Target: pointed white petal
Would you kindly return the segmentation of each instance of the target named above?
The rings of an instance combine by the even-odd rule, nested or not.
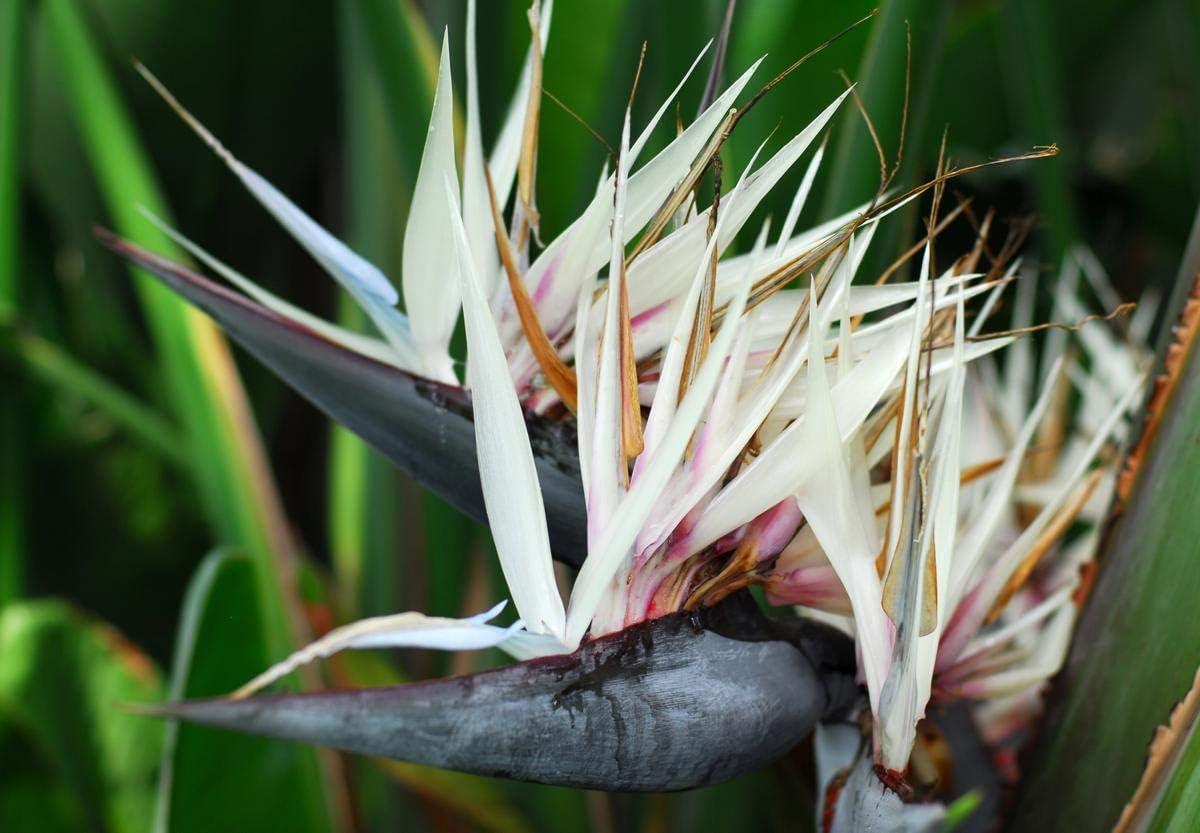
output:
[[[697,306],[706,281],[711,260],[718,251],[726,222],[737,223],[739,215],[734,211],[742,199],[755,161],[766,143],[757,148],[735,186],[724,200],[724,208],[718,217],[717,225],[700,258],[692,262],[692,276],[687,293],[677,312],[672,308],[674,324],[670,339],[667,343],[657,386],[664,395],[656,396],[647,419],[644,434],[644,452],[636,462],[633,476],[636,480],[655,453],[660,440],[674,423],[679,403],[676,395],[682,379],[683,367]],[[743,274],[738,289],[748,291],[752,270],[746,269]],[[730,320],[728,310],[725,321]],[[756,250],[756,255],[761,255],[761,250]],[[705,225],[697,222],[697,227]]]
[[[519,620],[506,628],[486,624],[501,612],[506,603],[501,602],[485,613],[465,619],[431,617],[414,611],[365,619],[335,628],[324,636],[263,672],[234,693],[235,698],[246,697],[288,675],[298,667],[349,649],[414,647],[452,651],[484,649],[500,645],[523,625]]]
[[[637,476],[605,530],[596,549],[589,552],[577,579],[571,598],[565,643],[571,647],[576,646],[590,624],[613,576],[629,556],[637,535],[653,508],[654,502],[679,464],[712,395],[740,324],[750,286],[747,280],[729,305],[717,335],[661,441],[653,451],[643,451],[650,461],[639,469]],[[719,227],[710,244],[715,246],[719,233]]]
[[[711,39],[701,50],[682,77],[676,86],[663,102],[634,142],[630,150],[629,158],[631,167],[636,161],[662,118],[669,110],[672,104],[712,44]]]
[[[947,603],[952,611],[963,596],[969,579],[982,558],[986,548],[993,540],[1004,513],[1010,504],[1010,497],[1017,477],[1024,462],[1029,444],[1048,407],[1062,367],[1061,359],[1051,367],[1037,401],[1025,419],[1010,451],[1001,467],[992,477],[985,501],[960,534],[949,580]]]
[[[468,5],[466,39],[467,87],[466,130],[463,167],[462,210],[463,222],[474,258],[476,273],[481,279],[485,297],[492,298],[499,269],[499,258],[496,247],[490,202],[485,177],[479,105],[476,29],[476,0],[469,0]]]
[[[299,323],[331,341],[379,362],[411,372],[420,372],[415,353],[410,352],[403,354],[392,345],[375,338],[344,328],[320,318],[270,292],[220,260],[143,207],[142,214],[157,227],[208,267],[262,305],[288,319]]]
[[[882,587],[874,564],[878,548],[873,506],[862,501],[862,489],[856,488],[827,377],[822,346],[825,334],[814,296],[809,355],[810,402],[802,425],[805,455],[795,460],[794,468],[801,470],[795,495],[800,508],[850,596],[856,625],[856,636],[872,709],[877,711],[879,695],[888,670],[893,629],[882,609]]]
[[[805,416],[794,422],[766,446],[761,454],[719,493],[687,538],[688,551],[696,552],[765,511],[795,489],[799,474],[795,461],[804,459],[808,452],[804,430]],[[895,379],[907,355],[911,334],[907,328],[895,328],[888,339],[866,354],[856,366],[833,386],[833,405],[842,441],[847,440],[856,432]]]
[[[759,59],[745,72],[703,113],[663,150],[630,177],[627,237],[630,238],[647,223],[675,186],[683,180],[696,157],[700,154],[709,138],[723,119],[736,98],[745,87],[763,59]]]
[[[700,214],[691,222],[659,241],[641,255],[630,270],[630,307],[634,315],[678,297],[684,291],[706,247],[707,223],[711,208]],[[735,238],[755,210],[829,122],[848,95],[848,90],[824,108],[817,116],[758,169],[751,172],[753,164],[748,164],[739,187],[736,204],[723,199],[720,208],[722,224],[718,253],[722,252]],[[726,290],[718,293],[718,303],[723,302],[741,280],[741,272],[726,266],[719,271],[718,284],[724,283]],[[769,265],[764,258],[759,260],[764,272]],[[745,268],[747,262],[744,257],[740,265]]]
[[[622,243],[628,243],[650,220],[675,187],[685,178],[692,164],[726,114],[733,101],[749,81],[761,58],[736,81],[699,117],[652,159],[629,177],[626,211]],[[548,333],[557,333],[574,309],[578,284],[569,283],[571,276],[557,274],[556,263],[563,254],[562,249],[584,224],[589,224],[589,214],[611,210],[613,195],[613,177],[606,184],[582,215],[544,250],[527,272],[526,279]],[[609,247],[607,237],[594,241],[592,249],[584,254],[582,273],[600,269],[608,259]]]
[[[793,234],[801,212],[806,203],[817,173],[822,162],[825,150],[824,141],[817,149],[806,170],[800,185],[786,214],[774,252],[774,256],[777,260],[782,257],[786,246]]]
[[[355,288],[370,295],[388,305],[394,305],[398,299],[396,290],[379,269],[359,256],[326,231],[262,177],[232,158],[229,164],[246,186],[264,206],[322,265],[331,274],[351,290]]]
[[[609,275],[603,326],[599,334],[600,354],[594,393],[594,414],[590,439],[591,453],[587,510],[589,551],[593,548],[600,531],[606,528],[623,494],[627,463],[622,448],[622,419],[623,409],[622,386],[620,297],[625,276],[623,235],[628,173],[629,112],[626,111],[620,147],[620,164],[616,176],[615,206],[611,228]]]
[[[262,177],[239,161],[140,63],[136,68],[158,93],[216,154],[220,157],[251,193],[310,254],[336,280],[353,296],[385,337],[401,355],[412,355],[414,348],[407,321],[404,315],[394,308],[398,298],[395,288],[379,269],[364,259],[327,231]]]
[[[458,266],[463,278],[463,305],[469,356],[468,379],[472,393],[479,471],[487,513],[503,573],[519,613],[530,632],[561,636],[564,626],[563,606],[554,578],[543,501],[523,414],[509,375],[506,359],[489,307],[471,260],[471,254],[461,221],[452,204],[454,186],[449,176],[444,179],[448,223],[454,234]]]
[[[944,668],[958,658],[968,640],[980,630],[986,617],[1016,569],[1046,528],[1074,495],[1104,445],[1109,442],[1116,428],[1124,420],[1129,409],[1140,397],[1145,377],[1135,380],[1107,419],[1075,461],[1071,469],[1061,481],[1056,496],[1041,509],[1035,518],[990,566],[978,584],[955,612],[953,621],[939,649],[938,668]]]
[[[1030,393],[1035,384],[1034,375],[1035,371],[1032,342],[1028,339],[1021,339],[1008,351],[1004,377],[1005,391],[1001,404],[1010,426],[1014,427],[1021,424],[1022,419],[1028,408]],[[1012,325],[1014,329],[1032,326],[1037,285],[1037,273],[1030,271],[1018,281]]]
[[[429,376],[444,381],[454,381],[454,375],[448,349],[460,308],[460,278],[451,266],[455,261],[454,234],[447,221],[447,206],[458,217],[457,187],[448,197],[442,183],[447,176],[457,184],[453,128],[453,106],[448,35],[444,33],[436,95],[404,235],[402,262],[402,287],[414,341]]]

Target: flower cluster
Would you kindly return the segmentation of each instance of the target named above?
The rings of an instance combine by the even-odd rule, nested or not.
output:
[[[738,118],[733,107],[759,67],[753,64],[650,159],[646,145],[706,52],[702,52],[649,122],[634,133],[627,111],[616,155],[582,214],[543,248],[535,202],[541,63],[550,27],[551,3],[530,11],[532,45],[511,107],[491,155],[481,147],[473,3],[467,21],[466,129],[461,173],[455,151],[449,44],[444,39],[434,107],[405,232],[400,289],[232,155],[160,87],[166,97],[271,213],[362,306],[380,335],[362,336],[316,318],[269,293],[175,232],[198,258],[263,305],[374,361],[471,391],[483,492],[498,555],[520,620],[505,628],[489,624],[501,608],[461,621],[403,612],[341,627],[258,677],[239,693],[250,694],[306,662],[348,648],[419,646],[460,650],[497,646],[520,658],[574,651],[585,640],[762,584],[770,601],[838,623],[854,635],[873,720],[875,762],[885,771],[906,771],[918,723],[931,699],[991,700],[977,712],[995,738],[1028,709],[1029,695],[1061,663],[1115,476],[1113,451],[1142,392],[1138,351],[1103,325],[1081,330],[1077,350],[1060,331],[1047,334],[1039,365],[1030,342],[1035,279],[988,249],[988,219],[973,250],[938,272],[931,232],[910,283],[875,281],[860,271],[878,226],[896,209],[932,192],[936,211],[947,169],[931,184],[899,195],[889,194],[808,230],[796,226],[822,162],[821,134],[852,92],[843,93],[772,154],[761,146],[731,189],[701,208],[696,186]],[[526,412],[575,421],[587,514],[587,556],[565,603],[553,571],[541,490],[525,426]],[[762,201],[816,144],[778,232],[764,221],[749,252],[728,254]],[[1054,314],[1070,321],[1084,316],[1071,281],[1063,281]],[[461,313],[469,356],[461,381],[449,345]],[[1015,292],[1016,328],[989,331],[992,314]],[[1094,264],[1075,256],[1100,292],[1109,301]]]

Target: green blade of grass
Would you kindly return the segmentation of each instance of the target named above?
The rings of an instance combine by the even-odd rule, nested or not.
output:
[[[186,833],[213,830],[273,830],[319,833],[330,829],[312,753],[299,746],[192,725],[169,725],[164,745],[154,829],[159,833]],[[267,613],[259,605],[263,577],[260,563],[222,550],[206,557],[189,584],[179,625],[169,693],[171,699],[223,696],[272,662]]]
[[[179,423],[184,429],[194,479],[217,537],[246,551],[260,566],[259,599],[271,658],[279,658],[307,639],[307,628],[296,587],[297,557],[251,411],[227,343],[214,324],[158,282],[135,270],[135,285]],[[89,160],[113,225],[126,237],[174,259],[187,260],[183,252],[141,214],[141,207],[169,220],[170,212],[113,81],[74,0],[47,0],[42,9]],[[312,772],[321,773],[319,791],[328,817],[339,830],[347,827],[346,806],[335,758],[308,750],[302,754]]]
[[[937,152],[936,138],[929,127],[952,3],[945,0],[900,0],[886,4],[874,26],[855,76],[850,79],[859,83],[861,101],[879,136],[890,172],[896,171],[890,187],[902,189],[916,184],[917,175],[932,176]],[[841,116],[822,218],[836,215],[870,199],[880,188],[879,156],[862,115],[849,107]],[[860,274],[878,277],[904,247],[898,243],[913,240],[922,208],[916,202],[902,209],[897,220],[882,225]],[[905,114],[905,74],[908,69],[911,38],[911,73]]]
[[[21,125],[23,49],[25,39],[22,0],[12,0],[0,6],[0,323],[10,318],[16,310],[20,233],[19,219],[20,190],[18,145]],[[18,400],[9,390],[0,393],[0,607],[20,595],[24,580],[23,546],[21,413]]]
[[[21,357],[28,372],[45,382],[84,399],[107,414],[114,422],[166,458],[186,469],[191,462],[184,452],[185,446],[177,429],[158,412],[134,398],[100,374],[83,364],[54,344],[40,337],[20,331],[14,337],[16,353]]]
[[[228,346],[213,323],[148,276],[136,272],[135,284],[179,423],[184,429],[192,470],[207,514],[220,540],[243,547],[272,568],[264,601],[270,610],[276,650],[281,654],[292,642],[280,598],[291,571],[292,546],[256,428]],[[57,53],[63,81],[73,102],[77,124],[111,220],[121,234],[167,256],[186,260],[186,256],[139,212],[141,205],[163,218],[171,215],[109,72],[73,0],[48,0],[42,8]],[[299,629],[293,618],[291,630]]]
[[[346,4],[340,14],[343,87],[344,92],[343,127],[345,158],[344,202],[347,207],[347,239],[354,249],[365,253],[388,274],[398,274],[401,236],[397,234],[396,210],[406,207],[411,182],[403,177],[404,161],[420,158],[423,133],[410,132],[397,143],[390,128],[382,85],[374,72],[362,16]],[[334,424],[331,431],[327,513],[331,556],[344,617],[353,618],[390,613],[397,609],[397,537],[400,502],[397,471],[351,432]],[[365,324],[362,312],[347,296],[342,298],[338,318],[343,325],[357,329]],[[406,80],[405,87],[428,85],[434,80],[423,71]]]
[[[8,392],[0,394],[0,609],[22,595],[25,574],[24,559],[24,517],[22,509],[22,475],[23,467],[21,437],[23,430],[18,402]]]
[[[425,139],[427,121],[431,111],[438,66],[438,46],[418,8],[411,0],[358,0],[353,4],[358,13],[375,64],[376,76],[383,89],[386,108],[400,153],[401,175],[405,182],[415,182]]]
[[[855,73],[851,76],[863,105],[876,130],[890,167],[895,164],[901,141],[901,127],[905,117],[905,75],[908,62],[908,30],[912,40],[912,75],[903,165],[894,184],[903,186],[921,162],[928,166],[936,150],[929,147],[926,127],[942,51],[945,27],[951,4],[942,0],[894,0],[883,5],[877,19],[872,23],[868,43]],[[840,116],[821,217],[833,217],[871,198],[880,186],[879,156],[868,129],[857,108],[847,107]],[[874,247],[883,254],[893,254],[882,239]],[[904,224],[891,223],[893,230]]]
[[[24,58],[24,2],[6,2],[0,9],[0,321],[11,316],[16,310],[20,236],[19,213],[20,192],[18,143],[20,138],[22,94],[22,70]]]
[[[1200,595],[1200,571],[1196,567],[1200,520],[1195,504],[1200,457],[1200,365],[1194,351],[1182,357],[1177,386],[1167,402],[1124,509],[1101,552],[1098,580],[1081,618],[1066,667],[1055,684],[1054,696],[1023,781],[1013,831],[1110,830],[1139,782],[1155,727],[1166,722],[1174,704],[1189,688],[1200,661],[1200,639],[1197,635],[1195,601]]]
[[[621,35],[633,27],[629,0],[612,0],[604,3],[555,3],[544,67],[544,87],[569,106],[586,123],[615,142],[637,64],[640,41]],[[579,124],[547,99],[542,105],[539,136],[536,196],[547,240],[566,227],[592,196],[606,152]],[[529,43],[529,24],[516,20],[516,39],[523,51]],[[638,99],[658,106],[652,90],[640,90]],[[503,90],[501,100],[506,102],[512,90]],[[682,67],[672,66],[671,72],[680,72]]]
[[[1041,255],[1045,262],[1060,263],[1068,247],[1080,240],[1081,227],[1070,184],[1071,154],[1081,152],[1070,139],[1064,101],[1059,52],[1051,26],[1050,11],[1042,0],[1009,0],[996,16],[999,39],[1005,64],[1011,71],[1004,73],[1010,105],[1027,144],[1061,144],[1066,152],[1057,158],[1046,160],[1030,168],[1039,214],[1039,225],[1045,229],[1045,245]]]

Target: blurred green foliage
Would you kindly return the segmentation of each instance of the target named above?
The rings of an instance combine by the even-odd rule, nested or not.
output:
[[[345,829],[339,787],[351,783],[359,829],[653,831],[801,829],[812,821],[802,760],[720,787],[677,796],[615,797],[378,767],[366,760],[313,763],[281,745],[183,729],[163,748],[161,725],[114,709],[114,702],[156,699],[169,673],[174,693],[215,693],[237,684],[278,652],[283,612],[304,605],[317,623],[404,608],[455,615],[493,597],[497,577],[485,533],[416,487],[243,356],[236,357],[303,560],[299,591],[276,567],[288,556],[259,534],[273,510],[231,449],[256,440],[236,425],[206,447],[232,467],[223,487],[182,455],[175,438],[218,434],[172,332],[120,263],[92,242],[91,225],[137,226],[136,203],[163,200],[185,233],[269,288],[312,310],[358,323],[330,283],[129,68],[133,55],[149,66],[237,155],[396,278],[408,194],[425,133],[433,60],[443,27],[449,27],[457,93],[463,92],[463,1],[378,0],[294,3],[283,0],[0,0],[0,643],[0,830],[148,830],[160,754],[175,765],[162,820],[197,819],[187,808],[206,801],[216,829],[280,829],[280,815],[254,816],[246,790],[295,793],[288,830]],[[1200,192],[1200,12],[1196,0],[845,0],[739,0],[726,74],[766,53],[761,82],[878,4],[881,14],[816,57],[757,106],[726,146],[726,170],[735,174],[770,130],[777,145],[844,87],[838,68],[855,80],[890,160],[899,151],[907,36],[911,33],[912,87],[900,182],[930,175],[944,129],[951,158],[970,163],[1057,142],[1063,153],[1053,160],[988,169],[953,186],[1005,219],[1039,211],[1034,257],[1053,264],[1066,242],[1080,238],[1095,249],[1125,296],[1169,289]],[[719,24],[724,0],[557,0],[544,86],[614,145],[641,45],[649,44],[634,119],[645,120]],[[548,101],[543,108],[538,194],[546,239],[560,231],[591,193],[607,152],[573,118]],[[480,2],[480,83],[485,145],[495,137],[529,40],[524,1]],[[803,224],[871,196],[879,167],[862,119],[847,107]],[[418,652],[346,665],[352,679],[379,681],[469,668]],[[886,242],[895,252],[918,232],[915,213]],[[684,92],[681,115],[694,113],[706,67]],[[203,555],[222,543],[246,548],[255,559]],[[765,209],[781,216],[792,194],[784,186]]]
[[[309,753],[295,744],[286,744],[188,725],[169,725],[163,755],[156,823],[158,831],[205,831],[220,827],[233,830],[281,829],[310,833],[329,829],[320,784]],[[261,567],[251,559],[218,552],[202,561],[184,599],[168,695],[173,699],[210,697],[224,695],[273,661],[261,604]]]

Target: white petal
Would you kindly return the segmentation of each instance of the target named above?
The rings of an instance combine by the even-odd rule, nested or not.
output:
[[[1022,419],[1028,408],[1030,393],[1035,384],[1034,375],[1035,371],[1032,341],[1028,338],[1020,340],[1008,351],[1004,375],[1005,393],[1000,403],[1008,420],[1008,424],[1013,427],[1021,424]],[[1025,274],[1018,282],[1012,324],[1013,328],[1029,327],[1033,322],[1037,283],[1037,273],[1032,271]]]
[[[333,629],[324,636],[263,672],[233,694],[237,698],[246,697],[289,674],[298,667],[348,649],[414,647],[452,651],[484,649],[500,645],[522,626],[519,620],[507,628],[485,624],[499,614],[506,604],[501,602],[485,613],[465,619],[430,617],[418,612],[408,612],[365,619]]]
[[[392,346],[402,355],[412,355],[414,348],[405,316],[394,308],[398,298],[395,288],[380,270],[357,254],[323,228],[266,180],[237,160],[142,64],[136,64],[137,69],[159,94],[197,134],[225,163],[251,193],[310,254],[336,280],[353,296]]]
[[[147,209],[141,208],[142,212],[152,223],[200,261],[262,305],[288,319],[299,323],[331,341],[379,362],[412,372],[420,372],[415,353],[402,354],[391,345],[378,339],[339,326],[318,317],[272,293],[230,267],[194,242],[167,224]]]
[[[806,169],[804,176],[785,217],[774,252],[775,259],[782,258],[786,246],[793,233],[800,214],[804,207],[823,159],[825,148],[824,141],[818,148]]]
[[[634,315],[677,297],[684,291],[705,249],[710,208],[700,214],[691,222],[659,241],[640,256],[630,271],[630,308]],[[817,116],[758,169],[750,173],[752,162],[747,167],[738,188],[739,197],[735,203],[723,199],[720,206],[722,225],[718,253],[731,243],[755,210],[824,128],[848,95],[848,90],[824,108]],[[729,288],[740,283],[740,272],[732,276],[728,267],[720,271],[719,276]],[[765,259],[759,259],[763,268],[769,266]]]
[[[801,473],[795,462],[805,458],[807,451],[804,429],[805,416],[795,421],[764,448],[763,452],[719,493],[687,538],[689,551],[695,552],[752,519],[794,491]],[[911,335],[906,328],[894,328],[889,339],[865,355],[856,366],[833,386],[833,405],[842,440],[847,440],[856,432],[895,379],[908,352]]]
[[[530,632],[561,636],[564,626],[564,609],[554,578],[542,495],[521,407],[509,375],[506,358],[488,304],[471,263],[471,254],[461,220],[452,205],[448,207],[447,218],[454,235],[459,269],[463,277],[463,305],[469,356],[468,379],[472,394],[479,470],[486,510],[502,569],[519,614]],[[448,204],[453,198],[453,183],[448,177],[443,181]]]
[[[844,428],[837,417],[820,344],[824,341],[822,317],[813,298],[812,330],[809,350],[810,404],[802,424],[805,454],[794,465],[801,472],[795,495],[800,508],[842,582],[851,600],[856,626],[856,635],[872,708],[877,709],[879,694],[889,666],[893,628],[881,608],[882,587],[874,564],[878,548],[873,506],[862,501],[863,490],[855,487],[851,465],[843,444]]]
[[[684,177],[736,97],[749,81],[761,58],[699,117],[652,159],[629,177],[627,203],[622,243],[627,243],[646,225],[660,206]],[[588,224],[591,213],[610,211],[613,198],[613,177],[579,218],[548,246],[530,267],[525,278],[547,331],[554,334],[574,310],[577,286],[570,283],[567,275],[559,275],[554,270],[563,248],[580,227]],[[584,253],[582,273],[600,269],[610,256],[607,237],[595,241],[591,250]]]
[[[454,233],[447,221],[447,206],[458,217],[457,188],[447,195],[442,182],[447,176],[457,184],[453,128],[453,105],[448,38],[444,33],[436,94],[405,231],[402,258],[402,286],[414,342],[429,375],[442,381],[455,382],[448,346],[458,317],[460,302],[459,276],[451,266],[455,261]]]
[[[1002,517],[1009,506],[1011,493],[1021,468],[1024,464],[1027,450],[1035,432],[1050,403],[1062,366],[1061,358],[1051,369],[1036,403],[1025,419],[1010,451],[1000,469],[992,477],[985,501],[960,533],[948,586],[947,603],[952,610],[965,595],[966,584],[983,556],[986,547],[993,541]]]
[[[603,534],[598,547],[590,552],[581,569],[572,593],[565,643],[572,647],[578,644],[589,625],[612,577],[628,557],[636,536],[652,510],[656,499],[677,467],[714,390],[740,324],[750,287],[746,280],[728,307],[720,328],[702,364],[661,441],[653,451],[643,451],[650,461],[640,471]],[[710,245],[715,245],[719,234],[714,234]]]
[[[1099,431],[1095,435],[1061,482],[1057,494],[1041,509],[1036,517],[990,566],[978,585],[955,613],[952,636],[949,632],[939,648],[938,669],[944,668],[958,657],[968,639],[975,635],[983,624],[987,614],[1026,554],[1054,518],[1068,502],[1087,474],[1096,457],[1125,417],[1130,407],[1141,395],[1145,377],[1135,380]]]
[[[490,202],[485,178],[479,107],[478,74],[476,47],[476,0],[469,0],[466,31],[467,95],[466,130],[463,167],[462,210],[463,222],[474,258],[476,273],[481,279],[485,297],[492,298],[499,267]]]
[[[668,110],[712,44],[711,39],[701,50],[675,87],[649,121],[630,149],[630,167],[634,164],[652,135],[654,130]]]
[[[954,363],[944,391],[940,411],[923,430],[926,439],[932,436],[930,501],[926,505],[920,562],[910,565],[908,605],[897,605],[904,619],[897,622],[897,645],[887,683],[880,699],[881,753],[883,765],[893,769],[904,769],[911,753],[918,720],[923,717],[930,697],[933,673],[942,624],[947,610],[945,596],[950,566],[954,558],[958,515],[958,496],[961,466],[959,450],[965,368],[963,293],[959,292],[955,326]],[[931,632],[921,636],[921,617],[925,602],[921,580],[926,567],[923,559],[935,557],[937,602],[935,623]]]
[[[624,492],[626,461],[622,448],[623,374],[621,363],[620,299],[624,270],[623,227],[627,188],[629,127],[629,112],[626,111],[620,147],[620,164],[616,179],[615,205],[611,229],[611,248],[606,310],[603,326],[599,334],[600,355],[595,384],[593,421],[590,439],[591,451],[587,512],[589,552],[594,545],[600,530],[606,528]]]

